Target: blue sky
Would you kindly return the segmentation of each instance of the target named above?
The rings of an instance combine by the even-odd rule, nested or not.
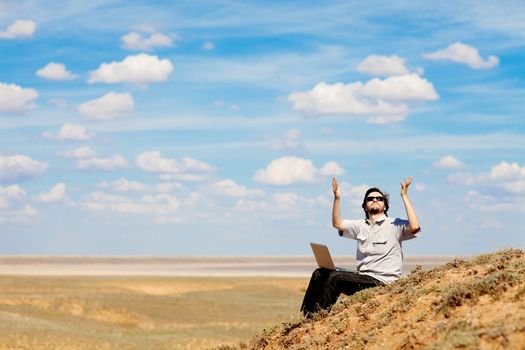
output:
[[[0,1],[0,225],[2,254],[177,255],[309,255],[309,241],[326,242],[335,254],[355,254],[354,242],[340,239],[331,227],[331,177],[336,175],[342,186],[342,216],[359,219],[363,214],[359,204],[366,188],[377,185],[391,194],[390,216],[405,217],[399,193],[399,182],[403,176],[414,176],[410,192],[423,228],[423,236],[404,245],[405,255],[475,254],[505,247],[524,247],[524,236],[515,221],[525,213],[525,106],[525,5],[517,1],[470,1],[429,4],[413,1],[337,2],[131,1]]]

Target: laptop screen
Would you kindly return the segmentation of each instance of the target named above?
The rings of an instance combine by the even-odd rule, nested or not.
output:
[[[320,267],[332,270],[336,269],[330,254],[327,246],[325,245],[314,243],[310,243],[313,252],[318,265]]]

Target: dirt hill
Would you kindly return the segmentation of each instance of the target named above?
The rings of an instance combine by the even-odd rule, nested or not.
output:
[[[425,271],[419,266],[411,273],[392,284],[362,291],[351,296],[341,296],[330,312],[317,313],[312,319],[295,319],[264,331],[247,344],[241,344],[239,348],[262,349],[457,349],[525,349],[525,253],[515,248],[475,257],[469,261],[457,259],[437,268]]]

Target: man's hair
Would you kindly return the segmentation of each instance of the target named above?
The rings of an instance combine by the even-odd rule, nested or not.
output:
[[[365,213],[367,220],[369,217],[369,215],[366,209],[367,199],[368,195],[373,192],[378,192],[382,194],[384,198],[384,205],[385,209],[384,212],[386,216],[388,216],[387,212],[389,208],[389,194],[379,189],[380,188],[372,187],[374,188],[369,188],[366,192],[363,199],[362,207]]]

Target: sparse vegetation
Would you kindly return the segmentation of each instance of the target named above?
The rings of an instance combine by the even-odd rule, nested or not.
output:
[[[228,350],[261,349],[429,349],[522,349],[525,342],[525,256],[522,250],[510,249],[491,254],[484,254],[469,260],[457,259],[434,269],[417,268],[393,284],[364,290],[351,296],[342,296],[330,311],[322,311],[305,320],[298,311],[308,279],[272,278],[205,278],[107,277],[0,277],[0,349],[134,349],[205,349]]]
[[[509,249],[490,254],[483,254],[470,260],[456,259],[442,266],[429,270],[418,267],[409,275],[390,285],[365,290],[350,296],[342,296],[330,311],[323,311],[310,318],[295,322],[292,328],[289,324],[278,325],[274,331],[261,334],[247,346],[251,349],[282,349],[284,344],[289,349],[309,349],[313,348],[328,349],[424,349],[428,350],[449,349],[523,349],[525,344],[525,253],[517,249]]]
[[[247,341],[264,328],[270,328],[277,323],[290,318],[300,321],[299,308],[303,295],[302,289],[309,281],[304,278],[188,278],[166,277],[30,277],[0,276],[0,349],[35,350],[70,350],[123,349],[127,350],[152,349],[158,350],[201,349],[217,347],[222,350],[248,349]],[[292,321],[290,331],[294,326]]]

